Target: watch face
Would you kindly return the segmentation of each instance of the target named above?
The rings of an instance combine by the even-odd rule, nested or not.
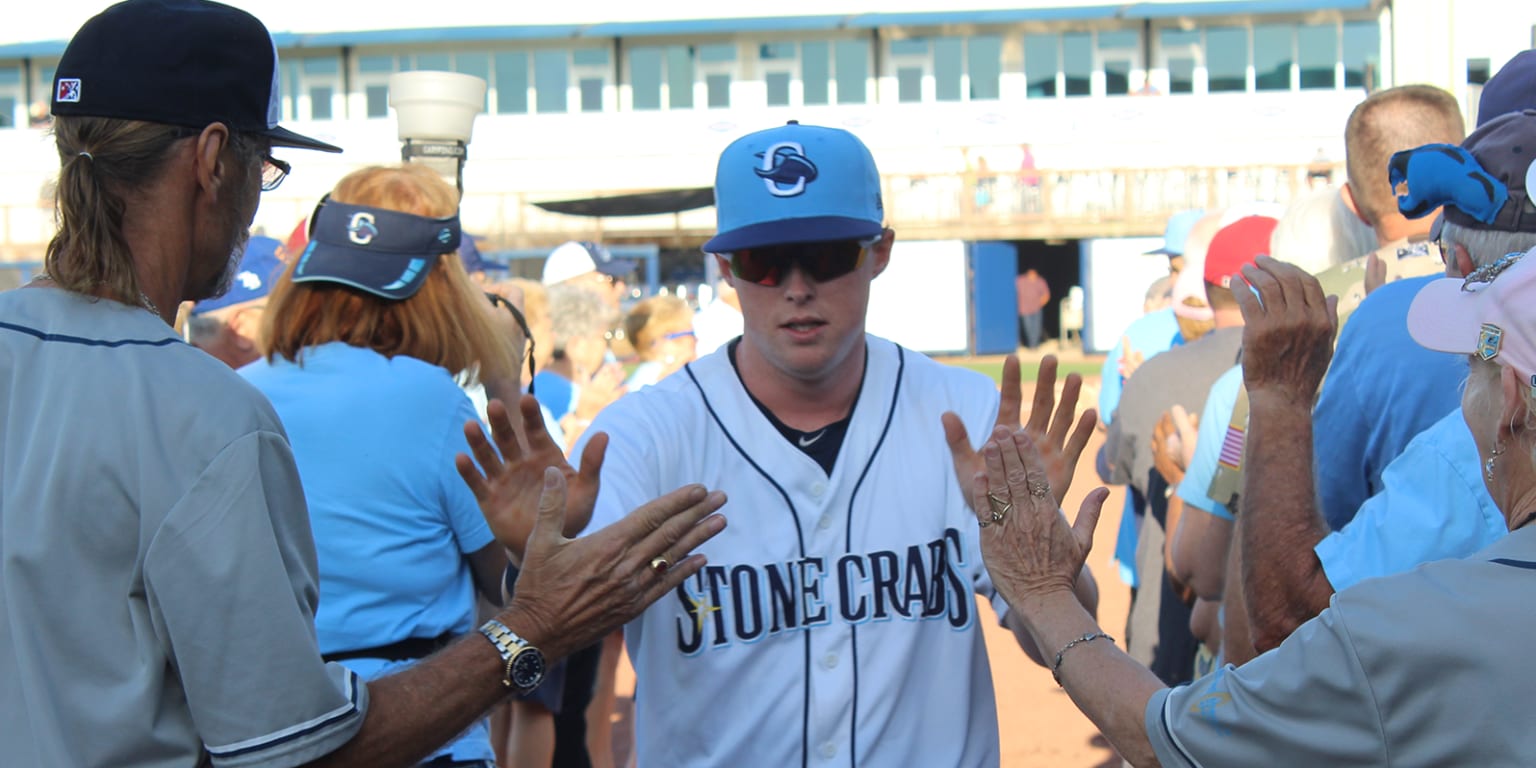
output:
[[[523,691],[528,691],[539,686],[545,673],[545,660],[541,652],[534,648],[526,648],[513,659],[511,670],[511,682],[516,689]]]

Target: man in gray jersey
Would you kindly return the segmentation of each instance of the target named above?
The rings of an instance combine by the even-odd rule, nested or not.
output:
[[[560,536],[565,494],[560,472],[548,468],[516,598],[494,620],[409,670],[365,684],[343,666],[322,662],[314,629],[318,571],[303,492],[282,426],[266,400],[222,363],[183,343],[169,326],[180,303],[216,296],[228,286],[262,190],[275,188],[289,168],[268,153],[278,146],[340,151],[277,126],[277,66],[272,40],[260,22],[245,12],[204,0],[128,0],[87,21],[64,52],[52,84],[56,141],[62,164],[57,202],[61,226],[47,253],[47,278],[0,296],[0,675],[0,764],[23,766],[181,766],[410,765],[455,735],[509,693],[539,685],[544,658],[557,658],[602,636],[703,565],[687,553],[724,527],[711,513],[724,499],[695,486],[670,495],[593,538],[571,543]],[[499,506],[489,521],[497,535],[533,508],[527,503]],[[669,557],[677,567],[663,576],[646,566],[653,557]]]

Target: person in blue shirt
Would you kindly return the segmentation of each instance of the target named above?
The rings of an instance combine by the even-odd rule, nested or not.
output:
[[[304,486],[320,571],[316,632],[321,654],[370,680],[389,674],[475,630],[476,592],[500,605],[509,548],[496,540],[474,494],[455,469],[455,455],[471,453],[464,429],[478,417],[455,377],[476,374],[486,378],[517,376],[512,352],[483,305],[485,301],[455,257],[411,257],[432,252],[440,235],[457,235],[457,193],[424,166],[363,169],[344,178],[316,213],[310,245],[275,287],[268,301],[266,357],[242,369],[241,374],[266,396],[284,424]],[[495,760],[483,720],[433,755],[460,765]]]

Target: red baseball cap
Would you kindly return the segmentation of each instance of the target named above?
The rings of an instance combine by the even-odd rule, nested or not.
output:
[[[1271,237],[1278,224],[1278,219],[1266,216],[1250,216],[1240,219],[1219,230],[1210,243],[1204,264],[1204,281],[1225,288],[1229,286],[1233,277],[1238,275],[1243,266],[1254,263],[1259,255],[1269,255]]]

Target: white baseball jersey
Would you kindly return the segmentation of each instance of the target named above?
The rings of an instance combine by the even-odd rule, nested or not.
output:
[[[612,522],[655,497],[691,482],[726,491],[728,528],[701,548],[709,566],[627,626],[626,640],[637,674],[637,747],[640,766],[985,766],[1000,762],[995,703],[974,593],[986,595],[1000,616],[1007,608],[991,587],[979,551],[978,528],[955,477],[939,417],[946,409],[958,412],[977,445],[988,436],[998,408],[998,390],[985,376],[940,364],[877,337],[868,337],[869,358],[864,383],[831,477],[815,461],[783,437],[748,396],[724,349],[605,409],[590,429],[610,435],[593,529]]]

